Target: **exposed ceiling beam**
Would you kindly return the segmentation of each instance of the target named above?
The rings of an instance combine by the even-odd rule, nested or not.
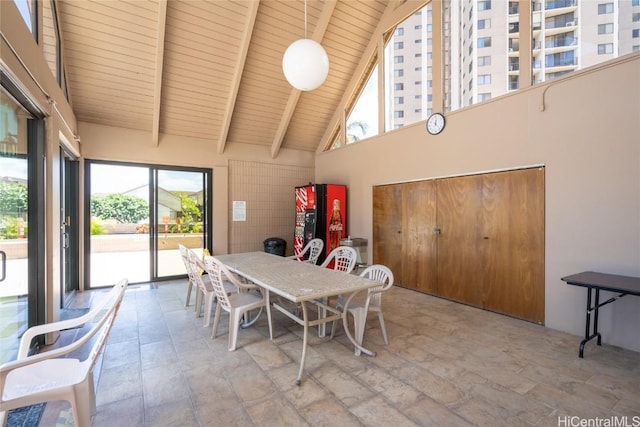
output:
[[[155,76],[154,93],[153,110],[152,125],[152,145],[157,147],[159,144],[159,129],[162,85],[164,50],[164,45],[166,25],[167,0],[160,0],[158,7],[158,20],[156,54]]]
[[[243,35],[234,73],[235,78],[230,87],[230,91],[221,127],[221,132],[218,143],[218,153],[221,154],[224,152],[227,140],[230,124],[232,117],[246,60],[253,30],[260,2],[260,0],[254,1],[248,0],[247,22],[245,26],[245,30]]]
[[[292,88],[284,111],[271,147],[271,157],[276,158],[281,147],[285,134],[295,110],[302,91],[295,89]],[[332,15],[337,2],[337,0],[329,0],[324,3],[320,16],[312,34],[311,39],[320,43],[322,40],[329,24],[330,19]]]

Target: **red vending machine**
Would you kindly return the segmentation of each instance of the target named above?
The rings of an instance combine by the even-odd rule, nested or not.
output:
[[[334,184],[311,184],[295,188],[296,210],[296,220],[293,244],[294,244],[294,253],[299,253],[312,238],[320,238],[324,241],[325,249],[318,261],[319,264],[324,260],[331,250],[340,245],[340,239],[347,237],[347,231],[346,220],[347,216],[346,205],[346,186]]]

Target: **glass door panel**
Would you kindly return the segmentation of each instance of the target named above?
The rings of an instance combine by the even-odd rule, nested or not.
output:
[[[157,232],[156,247],[157,276],[161,277],[181,275],[185,273],[184,265],[180,256],[178,245],[183,245],[194,250],[198,255],[202,255],[205,244],[205,221],[206,193],[205,189],[206,175],[202,172],[167,170],[157,170],[155,208],[156,228]]]
[[[30,117],[1,90],[0,104],[0,364],[15,359],[20,337],[28,326],[30,305],[29,290],[29,276],[28,205],[28,189],[27,122]]]
[[[149,195],[150,169],[145,167],[95,163],[90,162],[89,166],[90,186],[90,246],[89,259],[90,287],[111,286],[121,279],[127,277],[130,283],[147,282],[150,278]]]

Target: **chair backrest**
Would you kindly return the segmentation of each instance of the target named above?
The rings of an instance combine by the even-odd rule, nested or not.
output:
[[[374,264],[366,268],[359,276],[370,278],[369,279],[383,283],[383,285],[372,288],[369,289],[368,297],[369,299],[369,307],[375,306],[379,307],[381,304],[381,294],[393,286],[394,282],[394,277],[392,271],[386,266],[378,264]]]
[[[339,271],[350,273],[352,272],[356,265],[357,257],[357,251],[353,247],[347,246],[339,246],[331,251],[321,266],[327,268],[333,263],[333,269]]]
[[[85,374],[92,369],[106,341],[123,299],[128,283],[128,279],[123,279],[115,285],[107,295],[86,314],[76,318],[30,327],[21,338],[21,344],[16,361],[7,364],[13,364],[12,369],[42,360],[56,358],[66,355],[80,348],[90,340],[94,340],[90,351],[85,359],[85,365],[88,370]],[[91,324],[90,330],[79,338],[68,345],[30,356],[28,353],[32,339],[42,334],[74,328],[84,324]],[[5,372],[2,372],[2,380],[4,381]]]
[[[309,263],[316,264],[322,252],[324,247],[324,243],[322,239],[318,238],[314,238],[308,242],[299,255],[301,257],[308,253],[307,257],[304,261]]]
[[[190,281],[194,284],[196,284],[195,279],[193,275],[194,270],[192,268],[192,263],[190,257],[192,251],[183,245],[179,243],[179,248],[180,254],[182,259]]]
[[[229,271],[227,267],[214,257],[205,257],[204,265],[209,277],[218,301],[218,306],[223,308],[226,311],[230,312],[232,306],[224,286],[224,280],[226,279],[234,282],[238,279]]]

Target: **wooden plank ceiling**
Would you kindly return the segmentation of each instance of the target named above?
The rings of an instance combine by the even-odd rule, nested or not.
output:
[[[284,77],[281,66],[282,56],[288,45],[304,36],[304,0],[120,0],[64,0],[57,3],[70,99],[78,121],[134,129],[150,132],[152,144],[162,144],[162,134],[207,140],[217,152],[222,153],[235,143],[255,144],[268,147],[274,159],[281,148],[316,151],[382,16],[389,7],[397,7],[401,0],[307,0],[307,37],[320,41],[330,57],[330,73],[324,85],[312,92],[300,92],[292,88]]]

